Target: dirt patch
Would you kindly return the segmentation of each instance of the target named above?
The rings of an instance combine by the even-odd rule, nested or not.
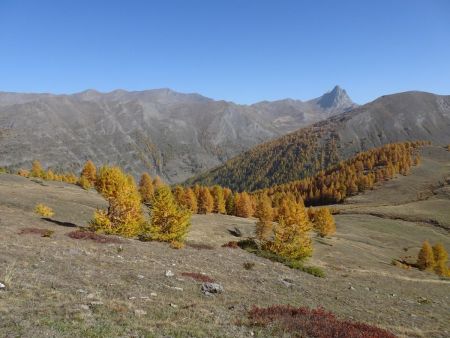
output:
[[[124,243],[121,239],[104,235],[98,234],[94,232],[78,229],[68,233],[67,232],[67,236],[73,239],[90,240],[91,240],[98,243]]]
[[[21,231],[17,234],[22,235],[29,234],[38,235],[42,237],[51,237],[54,232],[53,230],[37,228],[23,228],[25,229],[21,229]]]

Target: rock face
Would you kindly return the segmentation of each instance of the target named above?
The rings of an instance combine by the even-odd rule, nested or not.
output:
[[[298,130],[295,132],[255,147],[228,161],[224,165],[187,180],[188,184],[220,185],[229,187],[234,190],[254,190],[299,179],[354,155],[359,152],[393,142],[426,140],[438,145],[450,145],[450,97],[421,92],[407,92],[381,97],[372,102]],[[324,106],[332,101],[326,94],[318,101],[325,101]],[[342,97],[343,92],[335,88],[334,98]]]
[[[136,176],[145,171],[162,176],[169,183],[182,181],[195,174],[221,164],[228,159],[257,144],[346,110],[355,105],[349,99],[345,101],[335,89],[321,97],[310,101],[286,100],[271,102],[263,102],[252,105],[239,105],[231,102],[217,101],[195,94],[181,94],[165,88],[138,92],[119,90],[108,93],[101,93],[91,90],[69,95],[0,93],[0,166],[16,169],[20,167],[29,167],[33,159],[39,159],[45,167],[51,167],[56,170],[69,170],[78,172],[85,161],[90,158],[97,164],[114,164],[119,165]]]

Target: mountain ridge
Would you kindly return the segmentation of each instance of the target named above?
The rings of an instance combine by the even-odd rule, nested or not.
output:
[[[161,176],[170,183],[179,182],[200,172],[223,163],[228,159],[262,142],[282,135],[297,128],[322,120],[341,111],[340,106],[334,111],[323,109],[313,103],[295,102],[287,109],[286,104],[268,103],[262,105],[241,105],[222,100],[216,100],[194,93],[181,93],[165,88],[141,91],[114,90],[105,94],[92,89],[72,94],[0,93],[0,165],[14,169],[30,166],[33,159],[40,159],[45,166],[58,170],[78,171],[87,159],[92,159],[98,165],[107,163],[120,165],[137,177],[144,171]]]

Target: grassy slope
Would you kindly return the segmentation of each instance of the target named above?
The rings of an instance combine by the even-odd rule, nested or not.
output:
[[[366,194],[352,204],[341,206],[343,214],[336,216],[338,234],[333,239],[314,239],[315,253],[310,263],[324,268],[328,278],[320,279],[249,254],[245,251],[221,248],[221,244],[233,239],[226,229],[237,226],[250,236],[253,230],[253,220],[217,215],[195,216],[188,241],[211,244],[214,250],[197,250],[189,247],[176,251],[163,244],[126,240],[121,244],[102,244],[71,239],[65,235],[73,229],[39,219],[31,210],[37,202],[43,202],[56,209],[56,220],[85,225],[95,207],[105,203],[95,192],[85,192],[77,187],[53,182],[42,185],[19,177],[0,174],[0,280],[8,285],[8,291],[0,291],[0,336],[81,336],[104,337],[139,335],[147,336],[248,337],[251,329],[259,336],[268,336],[265,332],[235,324],[253,304],[263,306],[279,303],[297,306],[322,306],[344,318],[351,318],[388,328],[398,334],[428,337],[447,335],[450,330],[448,321],[450,284],[430,273],[401,269],[390,265],[391,259],[406,255],[416,255],[422,241],[427,238],[432,242],[440,241],[450,250],[449,231],[426,224],[389,218],[389,213],[385,213],[382,196],[390,196],[388,203],[417,203],[415,210],[436,198],[412,202],[418,191],[426,194],[426,188],[442,179],[442,175],[450,175],[449,161],[442,152],[430,150],[421,167],[413,169],[412,175],[390,182],[384,187]],[[199,283],[182,276],[181,272],[204,272],[225,287],[225,293],[214,298],[201,295]],[[51,238],[17,234],[25,226],[55,230]],[[356,207],[377,209],[385,217],[370,216]],[[255,262],[255,269],[249,271],[242,268],[245,262]],[[445,217],[445,208],[432,211],[438,217]],[[449,202],[447,194],[437,194],[444,204]],[[168,268],[175,273],[175,277],[164,277]],[[405,194],[416,182],[412,191],[406,199]],[[282,283],[283,278],[292,284]]]

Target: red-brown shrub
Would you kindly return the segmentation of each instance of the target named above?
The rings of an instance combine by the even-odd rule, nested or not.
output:
[[[327,311],[322,308],[314,309],[310,309],[306,307],[295,308],[289,305],[276,305],[265,308],[254,307],[249,312],[250,325],[264,326],[272,324],[284,331],[288,331],[296,337],[301,337],[328,338],[332,337],[337,338],[395,338],[395,335],[386,330],[363,323],[337,319],[333,313]]]
[[[226,247],[235,249],[238,248],[239,248],[238,242],[234,241],[230,241],[230,242],[223,244],[222,247]]]
[[[120,239],[95,233],[95,232],[78,229],[71,232],[66,235],[73,239],[92,240],[98,243],[123,243]]]
[[[209,276],[198,273],[187,272],[183,272],[182,275],[182,276],[189,277],[197,281],[202,282],[207,282],[211,283],[215,281],[210,277]]]
[[[30,228],[23,228],[19,233],[19,235],[29,234],[33,234],[38,235],[42,237],[49,237],[55,232],[53,231],[48,229]]]

